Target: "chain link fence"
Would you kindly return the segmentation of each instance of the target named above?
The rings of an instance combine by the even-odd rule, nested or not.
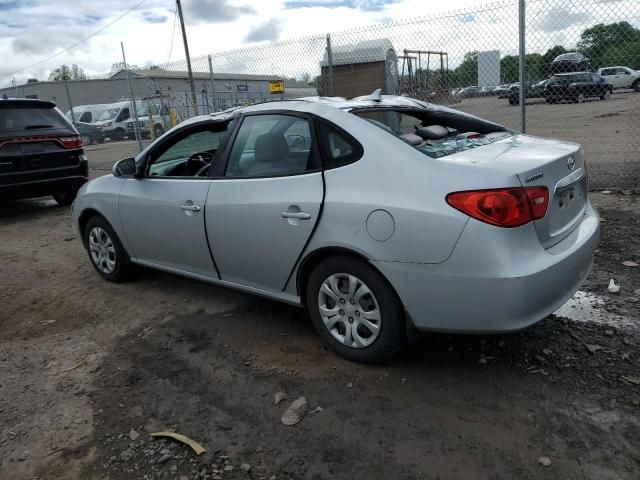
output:
[[[53,99],[78,122],[100,126],[103,136],[97,140],[115,141],[138,138],[152,139],[187,118],[236,106],[319,95],[349,97],[369,94],[380,87],[383,93],[405,95],[458,109],[521,131],[523,113],[526,117],[526,133],[581,143],[589,166],[592,188],[640,188],[640,3],[636,0],[527,0],[524,28],[526,77],[520,79],[519,33],[519,1],[505,0],[475,8],[410,20],[214,53],[191,59],[193,74],[190,80],[185,61],[114,72],[94,78],[62,82],[40,82],[4,89],[3,94]]]

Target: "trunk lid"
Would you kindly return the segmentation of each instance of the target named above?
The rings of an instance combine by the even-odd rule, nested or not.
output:
[[[497,169],[501,174],[496,177],[504,178],[505,173],[514,173],[523,187],[542,186],[547,187],[549,194],[549,202],[545,216],[534,222],[538,237],[544,248],[549,248],[562,240],[580,223],[586,210],[588,198],[587,174],[580,146],[574,143],[531,137],[526,135],[516,134],[508,138],[448,157],[459,162],[467,160],[472,164],[491,170]],[[495,185],[496,189],[510,185]]]

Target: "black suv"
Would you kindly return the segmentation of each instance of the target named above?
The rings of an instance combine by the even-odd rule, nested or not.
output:
[[[61,205],[68,205],[72,203],[78,190],[88,179],[88,163],[84,153],[82,140],[78,132],[55,106],[53,102],[31,99],[0,99],[0,200],[9,200],[50,195]]]
[[[603,79],[601,76],[588,72],[575,73],[558,74],[551,77],[546,84],[544,92],[547,103],[555,103],[559,101],[566,100],[581,103],[587,99],[592,97],[596,97],[605,100],[609,99],[613,88],[612,84]]]

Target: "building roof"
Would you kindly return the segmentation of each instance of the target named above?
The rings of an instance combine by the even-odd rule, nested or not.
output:
[[[155,69],[139,69],[131,70],[132,76],[137,77],[171,79],[179,79],[184,80],[188,79],[188,71],[167,70],[160,68]],[[245,74],[235,73],[215,73],[214,71],[213,76],[215,80],[235,80],[258,81],[281,80],[283,79],[276,75]],[[193,71],[193,79],[210,79],[210,72],[203,72]],[[110,76],[110,78],[126,78],[126,70],[121,70]]]
[[[367,40],[352,44],[332,47],[332,62],[334,66],[352,64],[377,62],[386,60],[389,50],[394,51],[393,45],[390,40],[386,38],[381,39]],[[328,58],[326,49],[323,58],[320,64],[322,68],[328,66]]]

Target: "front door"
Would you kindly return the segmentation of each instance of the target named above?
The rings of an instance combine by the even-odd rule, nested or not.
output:
[[[205,217],[210,246],[222,279],[239,284],[272,291],[282,291],[314,228],[320,213],[324,191],[318,149],[315,143],[312,124],[306,117],[286,114],[247,115],[243,120],[227,158],[226,167],[212,182],[207,199]]]
[[[155,155],[152,151],[144,178],[127,178],[119,197],[119,211],[132,256],[140,260],[175,269],[212,277],[218,277],[207,244],[204,219],[206,198],[211,182],[209,177],[195,175],[202,165],[202,158],[211,158],[226,133],[226,126],[208,126],[187,129],[183,135],[174,136],[159,145]]]

